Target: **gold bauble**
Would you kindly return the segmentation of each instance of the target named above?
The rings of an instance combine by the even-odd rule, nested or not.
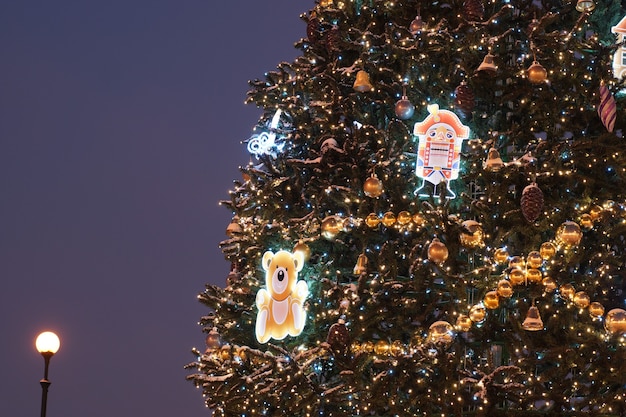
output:
[[[566,247],[570,247],[575,246],[579,244],[582,237],[582,232],[579,225],[572,221],[566,221],[559,227],[556,233],[556,240],[558,244]]]
[[[615,308],[608,312],[605,318],[605,329],[610,333],[614,335],[621,335],[626,334],[626,311],[619,308]]]
[[[333,0],[320,0],[319,4],[323,7],[327,7],[333,5]]]
[[[366,225],[371,228],[374,228],[380,224],[380,219],[376,214],[372,213],[371,213],[366,217],[365,221]]]
[[[301,240],[294,246],[294,247],[292,251],[294,253],[298,252],[302,253],[303,256],[305,261],[309,260],[311,255],[311,251],[309,246]]]
[[[521,285],[526,283],[526,276],[523,269],[519,268],[512,268],[509,272],[509,278],[510,282],[514,285]]]
[[[474,220],[467,220],[462,223],[462,227],[471,233],[469,234],[461,232],[460,237],[460,241],[462,245],[468,248],[474,248],[479,247],[483,245],[483,230],[481,224]]]
[[[419,213],[415,213],[417,214],[414,214],[412,220],[415,225],[419,228],[424,226],[426,222],[425,218]]]
[[[539,251],[542,258],[545,260],[551,259],[556,253],[557,248],[556,247],[552,242],[545,242],[541,244],[540,251]]]
[[[584,213],[586,214],[582,214],[579,220],[579,223],[582,228],[586,230],[589,230],[593,228],[593,220],[590,214]]]
[[[603,316],[605,311],[604,307],[601,303],[597,302],[591,302],[589,306],[588,310],[591,316],[595,317],[593,318],[598,318]]]
[[[508,251],[504,248],[498,248],[494,253],[494,261],[500,264],[504,264],[508,261],[509,255]]]
[[[396,218],[394,213],[390,211],[388,211],[383,215],[382,222],[384,226],[389,227],[393,226],[396,222]]]
[[[399,340],[394,340],[390,346],[389,350],[392,356],[399,357],[407,353],[404,344]]]
[[[387,341],[383,340],[379,340],[374,346],[374,352],[378,355],[386,355],[389,353],[390,347],[389,343]]]
[[[372,353],[374,350],[374,343],[370,341],[365,341],[367,342],[362,343],[361,347],[361,351],[365,353]]]
[[[402,212],[398,213],[397,220],[398,224],[402,226],[406,225],[411,222],[412,217],[410,213],[407,211],[400,211]]]
[[[486,308],[491,309],[495,309],[499,307],[499,297],[497,291],[490,291],[485,294],[485,295],[483,299],[483,303]]]
[[[341,219],[336,216],[332,215],[327,217],[322,221],[321,228],[321,232],[322,236],[328,240],[333,240],[341,231],[343,227]]]
[[[229,345],[225,345],[221,347],[220,352],[221,359],[225,361],[230,359],[231,357],[231,346]]]
[[[595,221],[599,219],[602,214],[603,210],[599,205],[594,205],[590,208],[589,212],[589,216],[590,215],[593,221]]]
[[[542,281],[543,275],[542,277],[542,273],[539,269],[533,268],[531,268],[526,270],[526,277],[529,282],[539,283]]]
[[[589,306],[590,302],[590,298],[589,296],[586,292],[582,291],[579,291],[575,293],[573,300],[574,304],[579,308],[585,308]]]
[[[543,259],[539,251],[531,251],[528,255],[526,261],[527,267],[530,268],[540,268],[543,263]]]
[[[470,330],[473,323],[469,316],[462,314],[460,315],[459,315],[456,321],[456,326],[457,330],[462,332],[466,332]]]
[[[544,287],[544,291],[549,292],[553,292],[557,287],[556,283],[552,277],[547,277],[543,278],[542,283]]]
[[[449,253],[447,248],[445,244],[441,242],[438,238],[434,238],[432,242],[428,245],[428,259],[432,262],[440,264],[446,261],[448,257]]]
[[[383,186],[382,181],[373,175],[368,178],[363,185],[363,190],[366,196],[374,198],[378,197],[382,194],[383,190]]]
[[[449,323],[445,321],[437,321],[432,324],[429,328],[428,339],[430,342],[437,343],[441,343],[447,345],[451,343],[454,339],[455,335],[453,326]]]
[[[512,268],[525,268],[525,262],[522,256],[514,256],[510,258],[509,263],[509,267]]]
[[[473,306],[472,306],[469,313],[469,317],[472,321],[476,323],[480,322],[484,320],[486,315],[486,311],[485,307],[481,304],[477,304]]]
[[[503,279],[498,282],[497,289],[497,294],[501,297],[508,298],[512,296],[513,292],[513,287],[510,281],[506,280],[507,279]]]
[[[572,301],[576,292],[576,291],[572,284],[567,283],[560,286],[559,291],[562,297],[568,300]]]
[[[537,84],[545,82],[547,79],[547,72],[543,66],[538,62],[534,61],[528,69],[527,72],[528,78],[532,83]]]

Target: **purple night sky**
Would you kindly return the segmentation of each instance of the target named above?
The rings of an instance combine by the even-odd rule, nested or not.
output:
[[[218,246],[232,215],[219,204],[240,174],[237,168],[251,160],[244,144],[262,112],[244,102],[249,80],[272,70],[282,61],[291,61],[300,53],[292,45],[306,34],[306,25],[298,16],[312,8],[314,1],[274,0],[262,1],[166,0],[106,1],[61,0],[57,1],[5,1],[0,8],[0,283],[0,415],[15,417],[39,416],[44,361],[33,345],[39,331],[54,330],[61,339],[61,350],[51,359],[47,417],[208,416],[201,395],[185,377],[184,365],[192,360],[191,347],[203,347],[204,339],[197,321],[206,311],[195,299],[207,281],[223,285],[229,268]]]

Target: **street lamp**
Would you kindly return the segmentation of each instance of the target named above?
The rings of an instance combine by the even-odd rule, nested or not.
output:
[[[48,379],[48,371],[50,359],[58,350],[60,346],[60,341],[57,335],[52,332],[47,331],[40,334],[37,338],[35,343],[37,351],[40,352],[43,357],[45,362],[44,377],[40,382],[42,389],[41,417],[46,417],[47,397],[48,389],[51,383]]]

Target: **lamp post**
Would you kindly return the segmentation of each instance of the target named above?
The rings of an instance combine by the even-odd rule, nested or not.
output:
[[[43,357],[45,362],[44,377],[40,382],[42,389],[41,417],[45,417],[46,415],[48,389],[51,383],[48,379],[48,372],[50,359],[58,350],[60,346],[60,341],[58,337],[55,333],[47,331],[38,335],[35,344],[38,352],[40,352]]]

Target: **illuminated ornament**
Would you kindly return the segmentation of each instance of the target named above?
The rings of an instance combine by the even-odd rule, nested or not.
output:
[[[489,309],[495,309],[499,307],[499,297],[497,291],[490,291],[485,294],[485,295],[483,299],[483,303],[486,308]]]
[[[526,261],[528,267],[533,268],[537,268],[541,267],[543,263],[543,259],[539,251],[531,251],[528,255]]]
[[[276,134],[282,112],[279,108],[274,115],[269,126],[269,133],[263,132],[257,135],[253,135],[248,141],[247,148],[249,152],[257,157],[257,159],[262,155],[270,155],[276,157],[277,153],[281,152],[284,146],[284,143],[277,143],[276,138],[277,140]]]
[[[389,353],[390,347],[389,343],[387,341],[383,340],[379,340],[374,346],[374,353],[378,355],[386,355]]]
[[[542,277],[543,279],[542,273],[539,269],[533,268],[529,268],[526,272],[526,278],[528,282],[538,283],[542,282]]]
[[[603,316],[605,311],[604,307],[601,303],[597,302],[591,302],[589,306],[588,310],[591,316],[595,318],[599,318]]]
[[[510,282],[514,285],[521,285],[526,283],[526,276],[523,269],[516,267],[511,269],[509,272],[509,278]]]
[[[592,229],[594,224],[591,215],[590,215],[586,213],[581,215],[579,222],[580,226],[586,230],[588,230]]]
[[[594,221],[598,220],[601,216],[603,211],[603,208],[597,205],[593,205],[590,209],[589,211],[589,215],[590,215],[593,221]]]
[[[588,13],[594,10],[595,8],[595,3],[591,0],[578,0],[576,6],[576,10],[582,13]]]
[[[498,150],[494,148],[490,148],[487,158],[483,164],[483,168],[488,171],[498,172],[504,165],[504,163],[500,156]]]
[[[458,330],[462,332],[466,332],[470,330],[473,323],[473,322],[469,316],[462,314],[460,315],[459,315],[456,322],[456,326]]]
[[[301,240],[294,246],[292,252],[301,252],[304,258],[305,262],[309,260],[311,256],[311,251],[309,246]]]
[[[403,344],[400,340],[394,340],[390,346],[389,350],[392,356],[399,357],[407,353],[404,345]]]
[[[469,318],[470,318],[472,322],[477,323],[481,322],[485,319],[486,315],[486,311],[485,307],[481,304],[477,304],[473,306],[472,306],[469,313]]]
[[[573,300],[576,291],[572,284],[567,283],[560,286],[559,291],[562,297],[563,298],[567,300]]]
[[[353,85],[353,90],[360,92],[370,92],[373,88],[369,78],[369,74],[363,70],[358,70],[355,81]]]
[[[542,280],[542,284],[546,292],[551,292],[555,291],[557,287],[556,283],[552,277],[546,277]]]
[[[219,353],[220,356],[223,361],[226,361],[231,359],[232,348],[229,344],[222,346]]]
[[[492,75],[496,73],[498,68],[495,64],[493,58],[494,60],[494,56],[489,53],[484,57],[484,58],[482,62],[477,69],[477,72],[484,72],[489,74]]]
[[[475,97],[473,92],[469,86],[464,80],[455,88],[455,106],[461,111],[463,115],[467,117],[471,113],[474,108],[475,104]]]
[[[464,230],[460,235],[460,241],[462,245],[468,248],[475,248],[483,246],[483,230],[481,224],[473,220],[467,220],[462,223]],[[466,230],[469,233],[465,233]]]
[[[533,84],[537,84],[544,83],[547,79],[547,72],[543,66],[539,62],[535,60],[527,70],[527,74],[528,78]]]
[[[262,260],[262,266],[265,273],[265,288],[261,288],[257,293],[255,303],[258,310],[255,329],[256,340],[260,343],[266,343],[269,339],[282,340],[288,335],[293,336],[298,336],[304,328],[306,320],[306,311],[304,307],[305,300],[308,295],[308,284],[303,280],[298,280],[298,274],[304,267],[304,257],[301,252],[292,253],[283,249],[277,252],[265,251]]]
[[[597,111],[600,118],[603,124],[609,133],[613,131],[616,119],[616,102],[613,96],[610,92],[607,86],[603,83],[601,83],[599,92],[600,96],[600,100]]]
[[[413,216],[412,220],[415,225],[419,228],[419,227],[423,227],[426,223],[426,221],[424,217],[419,213],[417,213]]]
[[[508,261],[508,257],[509,257],[508,251],[504,248],[498,248],[494,253],[494,261],[500,264],[503,264]]]
[[[555,245],[551,242],[544,242],[540,247],[540,251],[539,251],[541,256],[544,260],[548,260],[552,258],[556,253],[557,249]]]
[[[579,244],[582,237],[582,232],[578,224],[574,222],[570,221],[566,221],[557,229],[556,236],[556,241],[559,245],[567,247],[577,246]]]
[[[380,219],[375,213],[371,213],[366,217],[365,221],[366,225],[371,228],[374,228],[380,224]]]
[[[614,335],[622,335],[626,334],[626,311],[619,308],[615,308],[608,312],[605,318],[605,329],[610,333]]]
[[[336,216],[332,215],[327,217],[322,221],[321,228],[321,232],[322,236],[328,240],[332,240],[343,230],[343,225],[341,219]]]
[[[590,303],[590,298],[589,296],[586,292],[582,291],[578,291],[580,292],[576,292],[574,296],[573,301],[576,307],[580,308],[584,308],[588,307]]]
[[[374,346],[373,342],[369,341],[367,341],[362,344],[361,345],[361,351],[365,353],[372,353],[374,350]]]
[[[319,2],[320,6],[324,7],[328,7],[333,5],[333,0],[320,0]]]
[[[506,280],[507,279],[503,279],[498,282],[497,287],[497,294],[501,297],[505,298],[509,298],[512,296],[513,292],[513,287],[510,281]]]
[[[378,197],[382,194],[383,190],[383,185],[381,180],[374,175],[372,175],[364,181],[363,190],[366,196],[374,198]]]
[[[415,193],[421,196],[430,196],[429,193],[419,192],[424,188],[426,181],[434,185],[433,195],[437,196],[437,186],[444,181],[448,192],[447,198],[457,197],[449,187],[449,182],[458,178],[460,166],[460,153],[463,140],[468,139],[470,131],[468,127],[462,124],[458,117],[453,112],[446,110],[440,110],[437,104],[427,106],[429,114],[423,121],[414,124],[414,135],[419,138],[418,147],[418,157],[416,165],[416,175],[423,179],[422,185]]]
[[[455,335],[453,326],[449,323],[445,321],[436,321],[429,327],[428,340],[433,343],[438,343],[446,345],[450,344],[454,339]]]
[[[326,340],[333,352],[337,353],[342,356],[347,354],[350,344],[350,339],[349,332],[345,324],[345,320],[341,318],[330,327],[328,335]]]
[[[243,229],[239,223],[239,219],[236,215],[227,227],[226,230],[226,235],[231,238],[243,233]]]
[[[428,247],[428,259],[432,262],[438,264],[442,264],[447,260],[449,253],[446,245],[437,238],[434,238]]]
[[[534,222],[540,215],[543,207],[544,201],[543,193],[536,183],[532,183],[523,189],[520,204],[521,202],[521,210],[524,217],[530,223]]]
[[[519,268],[523,269],[525,266],[525,262],[522,256],[514,256],[510,258],[508,266],[511,268]]]
[[[398,213],[397,220],[397,221],[400,226],[404,226],[410,223],[412,219],[412,218],[411,214],[407,211],[402,211]]]
[[[394,214],[394,213],[389,211],[384,214],[382,219],[382,223],[385,227],[389,227],[393,226],[396,222],[396,218]]]
[[[360,254],[357,259],[357,261],[355,266],[352,272],[356,275],[360,275],[366,273],[367,273],[367,269],[368,259],[366,255],[364,254]]]
[[[214,326],[208,334],[205,341],[206,343],[207,351],[213,351],[219,349],[222,345],[220,336],[216,327],[215,328]]]
[[[403,94],[400,100],[396,102],[394,110],[397,117],[402,120],[406,120],[411,118],[413,116],[415,108],[413,104],[408,100],[406,93],[406,85],[403,85]]]
[[[526,317],[522,325],[522,329],[529,331],[539,331],[544,329],[544,325],[537,307],[533,305],[529,309]]]

